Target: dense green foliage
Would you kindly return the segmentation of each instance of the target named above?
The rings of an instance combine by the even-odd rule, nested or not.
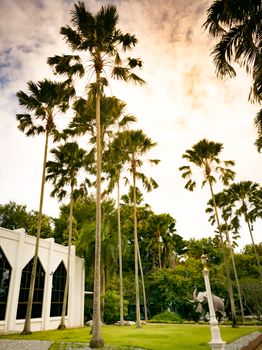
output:
[[[24,228],[27,234],[36,235],[37,227],[38,216],[38,212],[32,210],[30,211],[27,210],[26,205],[20,205],[13,201],[8,202],[10,203],[0,205],[0,226],[8,229],[15,230],[20,228]],[[52,223],[52,219],[46,215],[42,215],[42,221],[41,238],[47,238],[53,236]]]
[[[193,290],[197,287],[199,291],[204,290],[204,283],[200,258],[203,253],[207,255],[210,272],[210,280],[213,293],[225,299],[226,311],[230,318],[230,314],[222,253],[219,247],[219,241],[217,237],[212,238],[192,239],[185,241],[176,231],[175,219],[168,214],[155,214],[149,205],[143,205],[143,197],[138,206],[138,230],[139,244],[145,281],[149,318],[168,310],[175,312],[185,321],[197,321],[199,316],[194,312],[194,305],[188,301],[192,299]],[[119,319],[119,283],[117,251],[117,212],[114,201],[108,198],[102,202],[103,219],[102,224],[102,274],[103,278],[102,288],[104,297],[102,301],[104,316],[104,322],[113,323]],[[78,255],[84,257],[86,262],[86,290],[93,291],[95,228],[95,200],[91,195],[77,200],[74,205],[74,220],[73,241],[76,246]],[[241,289],[245,315],[253,314],[257,319],[261,319],[262,294],[257,263],[252,245],[247,245],[241,252],[235,253],[235,262]],[[134,320],[135,316],[134,269],[134,250],[132,212],[132,205],[127,195],[121,203],[123,262],[123,281],[125,305],[125,319]],[[60,216],[56,219],[47,218],[52,224],[50,235],[54,237],[56,242],[67,245],[67,238],[66,234],[68,225],[69,205],[61,205],[60,210]],[[4,223],[11,216],[18,219],[13,219],[13,225],[21,226],[28,221],[20,221],[21,206],[25,219],[30,213],[24,207],[14,203],[10,205],[0,206],[6,210],[0,213]],[[91,297],[87,296],[85,320],[91,319],[92,312]],[[232,266],[230,267],[235,297],[237,295],[236,285],[234,277]],[[256,245],[256,249],[262,261],[262,243]],[[141,297],[141,313],[143,319],[144,305]],[[239,315],[240,309],[236,298],[237,315]]]

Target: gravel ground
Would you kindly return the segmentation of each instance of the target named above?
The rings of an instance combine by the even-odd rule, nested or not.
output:
[[[26,340],[14,340],[4,339],[0,339],[0,350],[48,350],[52,343],[51,341],[46,341],[30,340],[32,341]]]
[[[51,346],[53,342],[51,341],[26,340],[18,340],[0,339],[0,350],[48,350]],[[92,350],[88,345],[87,343],[67,342],[63,342],[59,343],[54,343],[52,347],[52,350]],[[105,350],[117,350],[121,349],[119,348],[107,346],[106,345]],[[122,350],[126,349],[131,350],[143,350],[145,349],[131,348],[121,347]]]

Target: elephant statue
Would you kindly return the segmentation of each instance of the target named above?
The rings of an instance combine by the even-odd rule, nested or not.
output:
[[[200,315],[200,320],[205,320],[206,315],[209,311],[208,303],[207,292],[198,292],[197,294],[197,289],[195,289],[193,293],[193,300],[188,300],[191,302],[195,304],[195,312],[199,313]],[[219,323],[224,316],[224,300],[221,298],[217,296],[212,294],[214,309],[214,310]]]

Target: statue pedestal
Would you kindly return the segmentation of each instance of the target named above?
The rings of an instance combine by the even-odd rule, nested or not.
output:
[[[209,343],[209,344],[212,350],[224,350],[225,348],[225,342],[220,342],[216,343],[212,341],[210,342]]]

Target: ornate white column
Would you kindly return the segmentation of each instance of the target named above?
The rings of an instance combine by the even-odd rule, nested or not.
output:
[[[209,276],[209,272],[206,266],[205,266],[203,270],[203,273],[206,290],[207,294],[208,302],[210,317],[210,324],[211,334],[212,338],[209,344],[212,350],[224,350],[225,348],[225,343],[221,338],[220,334],[220,330],[218,326],[218,321],[217,321],[214,309],[212,294],[210,285]],[[202,262],[205,263],[206,257],[202,255]]]

